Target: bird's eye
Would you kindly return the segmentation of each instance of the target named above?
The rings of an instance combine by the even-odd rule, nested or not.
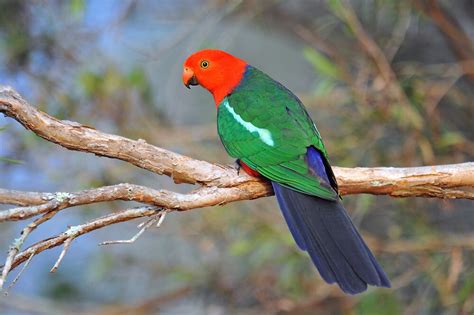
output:
[[[207,68],[208,68],[209,64],[210,63],[206,60],[202,60],[200,64],[200,67],[204,69]]]

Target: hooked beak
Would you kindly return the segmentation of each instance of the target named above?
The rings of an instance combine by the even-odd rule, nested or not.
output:
[[[197,80],[196,76],[195,76],[193,71],[187,67],[184,67],[182,77],[183,83],[189,90],[191,85],[198,85],[199,83]]]

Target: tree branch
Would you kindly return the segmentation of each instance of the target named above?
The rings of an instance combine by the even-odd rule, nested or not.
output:
[[[155,173],[162,174],[172,177],[176,183],[187,183],[224,188],[237,187],[248,195],[256,198],[272,194],[270,186],[259,179],[247,175],[242,172],[238,175],[235,169],[231,167],[194,159],[149,144],[142,140],[133,140],[114,135],[103,133],[92,128],[74,122],[59,120],[30,106],[17,92],[10,88],[0,86],[0,112],[18,121],[26,128],[47,140],[69,149],[92,153],[98,155],[122,160]],[[417,196],[445,198],[463,198],[474,199],[474,163],[461,163],[463,164],[407,168],[346,168],[334,167],[334,171],[338,180],[341,194],[369,193],[374,194],[386,194],[399,197],[413,197]],[[11,196],[7,198],[16,198],[16,204],[24,205],[21,201],[27,197],[15,197]],[[234,199],[230,201],[246,199],[242,195],[242,199]],[[41,201],[37,197],[35,205]],[[0,197],[6,192],[0,192]]]
[[[111,213],[83,224],[69,227],[66,231],[58,235],[41,241],[32,245],[23,251],[17,254],[14,259],[12,259],[10,267],[13,269],[30,258],[31,255],[36,255],[46,250],[62,245],[67,241],[70,242],[80,236],[98,229],[111,225],[144,217],[149,217],[158,213],[158,211],[162,211],[162,209],[151,206],[145,206],[147,207],[142,207]]]
[[[254,178],[247,176],[236,176],[236,170],[230,167],[193,159],[149,144],[144,139],[134,140],[119,136],[100,132],[91,127],[74,122],[57,119],[30,106],[17,92],[10,88],[0,86],[0,112],[16,120],[25,127],[44,139],[69,149],[91,153],[98,155],[122,160],[155,173],[170,176],[177,183],[187,183],[221,187],[231,187],[246,182],[259,182]]]
[[[379,195],[389,195],[393,197],[422,197],[455,198],[474,199],[474,162],[468,162],[459,164],[401,168],[388,167],[366,168],[343,168],[339,167],[335,171],[339,185],[341,194],[350,194],[367,193]]]
[[[0,189],[0,204],[11,204],[19,207],[0,211],[0,222],[22,220],[41,215],[23,229],[21,235],[11,244],[0,279],[0,289],[11,270],[45,250],[64,244],[64,248],[52,269],[56,270],[74,239],[82,235],[110,225],[143,217],[149,217],[153,219],[140,226],[141,230],[129,241],[113,241],[108,243],[132,242],[157,220],[160,224],[167,210],[186,210],[223,204],[234,201],[253,199],[271,195],[273,192],[268,182],[238,172],[231,167],[194,159],[149,144],[142,140],[133,140],[114,135],[103,133],[87,126],[74,122],[59,120],[30,106],[19,94],[9,87],[0,86],[0,112],[14,119],[33,132],[43,138],[66,148],[122,160],[155,173],[170,176],[177,183],[199,184],[201,186],[190,193],[184,194],[126,183],[69,193],[61,192],[50,193],[30,192]],[[426,197],[474,199],[474,163],[462,163],[464,164],[403,168],[382,167],[378,168],[349,168],[333,167],[342,194],[355,194],[359,193],[382,194],[398,197],[421,196]],[[22,251],[21,247],[30,233],[43,223],[49,220],[60,211],[71,207],[115,200],[134,201],[149,205],[108,214],[84,224],[71,227],[61,234],[41,241]]]
[[[53,210],[62,210],[66,208],[95,203],[119,200],[128,201],[134,201],[165,208],[182,211],[209,206],[220,205],[233,201],[253,199],[268,195],[269,189],[262,189],[255,191],[246,188],[246,185],[241,185],[237,187],[224,188],[210,187],[201,187],[188,194],[182,194],[164,190],[157,190],[142,186],[124,183],[115,185],[69,193],[62,192],[52,193],[38,193],[9,190],[0,189],[0,203],[16,202],[19,196],[24,194],[31,197],[31,206],[19,207],[6,210],[0,212],[0,222],[5,221],[14,221],[23,220]],[[23,198],[21,203],[28,203],[27,199]],[[36,204],[42,199],[42,204]]]

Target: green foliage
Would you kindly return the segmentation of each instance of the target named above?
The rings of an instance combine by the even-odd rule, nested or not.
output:
[[[56,301],[62,300],[63,301],[76,301],[80,298],[81,294],[80,290],[79,290],[77,285],[65,275],[61,275],[58,273],[55,279],[48,283],[45,289],[45,294],[50,297]]]
[[[329,8],[332,12],[336,14],[341,13],[344,9],[343,2],[342,4],[341,0],[327,0],[327,3]]]
[[[402,314],[402,310],[400,306],[400,303],[396,297],[392,292],[388,292],[377,290],[364,294],[357,304],[356,314],[361,315],[377,315],[381,314],[388,315],[397,315]]]
[[[79,16],[84,12],[86,4],[85,0],[70,0],[69,6],[70,8],[71,13],[76,16]]]
[[[0,162],[10,163],[15,164],[23,164],[23,161],[18,160],[9,158],[3,157],[0,156]],[[0,133],[8,128],[6,126],[2,127],[0,125]]]
[[[449,148],[456,145],[460,145],[469,141],[459,132],[457,131],[446,131],[441,134],[441,138],[437,141],[436,146],[440,149]]]
[[[25,162],[18,160],[2,157],[0,157],[0,161],[7,163],[18,164],[22,164]]]
[[[84,90],[85,95],[90,97],[91,96],[95,94],[95,92],[99,90],[102,80],[101,76],[92,72],[86,71],[80,75],[80,80],[79,78],[80,83]]]
[[[334,89],[336,85],[335,81],[331,79],[326,79],[322,78],[317,84],[313,92],[315,96],[322,96],[329,95]]]
[[[128,73],[128,80],[131,85],[138,88],[143,89],[147,87],[148,81],[145,73],[142,69],[136,68],[134,69]]]
[[[102,255],[98,255],[92,258],[92,263],[89,267],[87,271],[87,275],[91,282],[99,281],[103,281],[106,277],[107,273],[114,269],[117,264],[115,257],[110,253],[103,253]]]
[[[474,274],[472,271],[471,273],[464,281],[464,283],[458,292],[458,297],[460,302],[463,303],[467,301],[469,299],[473,300],[472,299],[474,295]]]
[[[116,97],[119,94],[123,94],[131,90],[136,90],[144,100],[148,102],[151,101],[152,96],[150,83],[143,69],[139,68],[135,68],[128,72],[119,71],[115,66],[108,66],[101,71],[83,71],[79,76],[79,82],[84,91],[85,95],[92,99],[97,97],[104,98]]]
[[[336,65],[328,58],[321,53],[314,49],[307,47],[303,49],[304,56],[311,64],[319,75],[325,76],[329,78],[335,79],[339,78],[339,72]]]

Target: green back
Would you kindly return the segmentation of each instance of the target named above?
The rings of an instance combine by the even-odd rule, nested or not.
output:
[[[327,154],[318,130],[297,97],[287,89],[264,73],[255,68],[248,66],[242,82],[232,93],[222,100],[218,108],[218,132],[223,144],[230,155],[241,160],[267,178],[298,191],[326,199],[334,200],[338,198],[336,182],[332,187],[310,170],[305,160],[306,151],[309,146],[313,146],[323,153],[326,160]],[[332,177],[332,171],[328,175]]]

